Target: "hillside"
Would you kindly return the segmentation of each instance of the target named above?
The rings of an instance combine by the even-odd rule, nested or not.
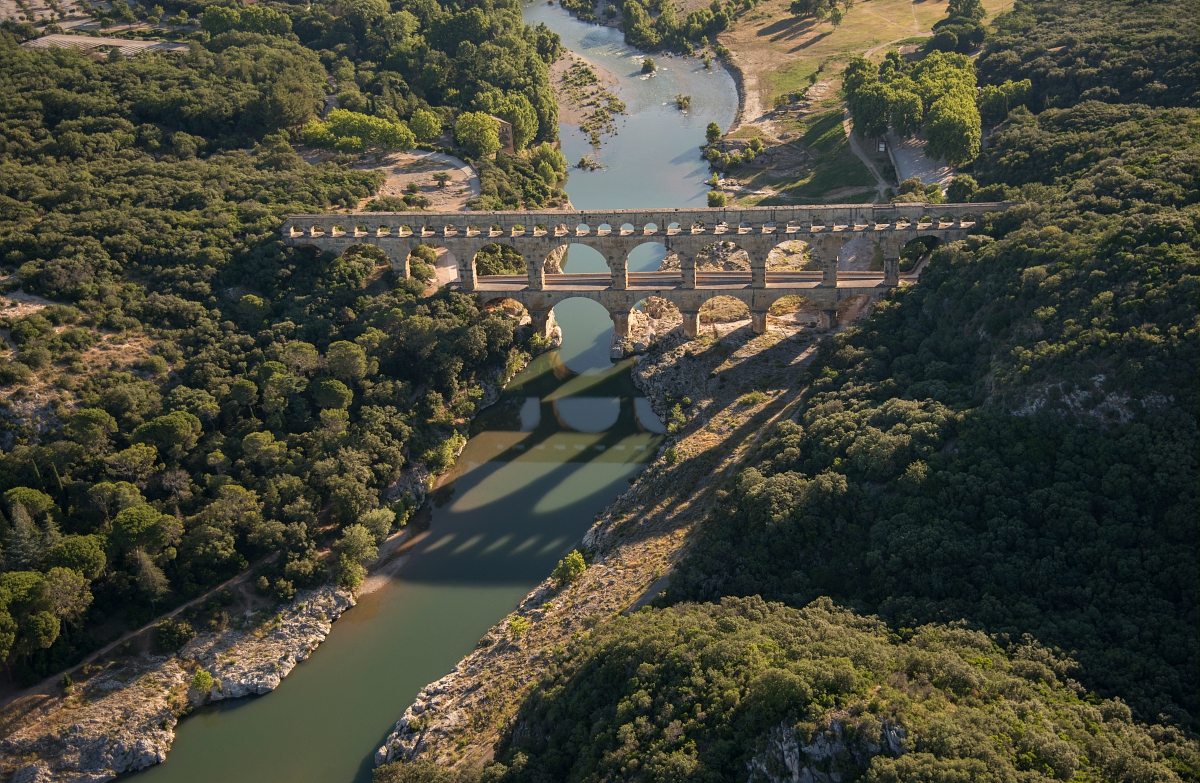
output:
[[[1154,64],[1165,86],[1147,106],[1145,88],[1122,80],[1153,29],[1169,40],[1170,3],[1119,3],[1097,20],[1090,4],[1025,0],[1006,18],[979,62],[981,84],[1029,77],[1034,110],[1015,109],[956,187],[1025,202],[988,225],[989,236],[937,250],[922,279],[833,341],[793,383],[804,391],[797,416],[775,424],[698,532],[657,607],[602,625],[566,651],[512,725],[486,780],[789,780],[806,766],[869,780],[1199,779],[1195,733],[1200,713],[1197,455],[1200,360],[1200,124],[1182,55]],[[1005,48],[1026,33],[1055,46],[1056,68],[1044,69],[1035,53],[1019,66]],[[841,643],[871,636],[878,658]],[[1115,56],[1083,63],[1098,41]],[[1109,90],[1063,89],[1067,84],[1110,84]],[[925,661],[907,671],[895,661]]]
[[[560,198],[566,163],[551,145],[558,128],[547,68],[559,45],[554,34],[525,27],[517,4],[490,4],[491,17],[431,2],[396,8],[368,1],[352,8],[183,5],[200,23],[180,29],[191,41],[186,52],[94,59],[78,52],[25,49],[17,44],[27,25],[0,30],[0,85],[7,97],[0,111],[0,274],[0,496],[0,654],[11,689],[71,665],[84,654],[271,555],[275,558],[257,576],[261,602],[270,603],[332,578],[355,586],[375,544],[409,517],[406,471],[416,465],[444,471],[487,384],[507,375],[527,358],[525,336],[504,313],[484,314],[473,298],[446,291],[425,298],[423,282],[398,280],[377,248],[335,257],[284,247],[278,233],[283,214],[355,207],[375,194],[384,177],[362,169],[360,152],[460,143],[460,154],[481,157],[479,206],[541,206]],[[487,134],[469,133],[481,109],[513,119],[519,151],[490,161]],[[200,621],[212,631],[229,624],[228,612],[206,606]],[[383,205],[393,210],[420,204],[407,194]],[[337,558],[320,556],[337,541]]]

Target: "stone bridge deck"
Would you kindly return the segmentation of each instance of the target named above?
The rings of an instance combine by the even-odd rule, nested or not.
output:
[[[1009,203],[935,204],[918,203],[736,208],[588,211],[355,213],[290,216],[282,228],[284,243],[341,253],[353,245],[374,244],[387,254],[397,272],[409,277],[409,255],[420,244],[445,249],[453,255],[461,289],[478,293],[484,301],[508,298],[523,302],[538,323],[545,323],[551,307],[572,296],[593,299],[609,309],[620,335],[628,333],[628,311],[649,294],[670,300],[683,313],[685,332],[695,334],[700,306],[714,296],[732,296],[747,303],[755,330],[765,329],[767,307],[783,296],[801,295],[834,318],[838,300],[855,295],[876,296],[902,283],[898,261],[904,245],[930,236],[942,243],[967,237],[984,214],[1008,208]],[[607,274],[557,274],[545,272],[550,255],[574,244],[597,249],[610,269]],[[490,245],[507,245],[521,254],[526,270],[524,275],[479,276],[476,270],[475,255]],[[802,240],[821,269],[811,272],[767,272],[767,257],[780,243]],[[717,243],[731,243],[748,254],[751,268],[746,272],[699,271],[696,256]],[[649,242],[680,256],[679,272],[629,272],[628,253]],[[883,272],[867,273],[838,269],[838,257],[850,241],[869,240]]]

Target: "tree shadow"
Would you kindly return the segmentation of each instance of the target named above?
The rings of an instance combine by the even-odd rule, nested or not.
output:
[[[772,41],[794,38],[812,29],[816,25],[816,20],[810,17],[802,18],[789,16],[772,23],[760,29],[755,35],[762,37],[770,37]]]
[[[828,30],[822,32],[795,46],[789,50],[789,53],[794,53],[808,48],[832,34],[832,30]]]

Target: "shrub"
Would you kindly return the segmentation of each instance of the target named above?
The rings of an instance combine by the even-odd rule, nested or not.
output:
[[[587,566],[583,556],[576,548],[558,562],[552,574],[552,579],[559,588],[563,587],[575,581],[585,571]]]

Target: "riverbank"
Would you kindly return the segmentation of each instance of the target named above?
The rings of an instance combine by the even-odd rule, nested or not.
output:
[[[0,774],[11,774],[13,783],[99,783],[164,761],[173,742],[176,723],[192,709],[206,703],[270,692],[301,661],[306,659],[327,636],[335,620],[356,602],[353,596],[341,587],[327,586],[304,592],[276,611],[257,613],[218,633],[200,635],[174,654],[147,655],[113,660],[95,666],[84,681],[68,685],[61,693],[18,701],[5,710]],[[210,682],[210,687],[201,691],[195,684]],[[195,677],[203,670],[212,680]]]
[[[113,652],[72,671],[74,677],[58,683],[47,682],[15,698],[0,711],[0,778],[23,783],[99,783],[164,762],[173,744],[178,723],[196,709],[216,702],[270,693],[302,661],[308,658],[327,638],[335,621],[364,595],[382,588],[394,575],[423,532],[407,526],[387,537],[358,594],[330,584],[302,592],[289,602],[274,606],[249,591],[246,573],[226,584],[232,592],[210,597],[206,603],[232,607],[227,626],[215,631],[202,631],[175,652],[154,650],[152,630],[143,630]],[[419,463],[405,472],[405,478],[389,490],[389,496],[408,491],[421,507],[434,477]],[[509,378],[500,372],[483,384],[478,413],[496,402]],[[158,621],[179,614],[178,609]]]
[[[581,577],[561,590],[548,578],[529,593],[514,612],[496,623],[450,674],[424,688],[403,715],[376,756],[377,763],[418,758],[461,770],[482,769],[536,681],[531,673],[547,670],[564,643],[597,624],[643,605],[668,586],[670,572],[685,551],[691,530],[719,500],[720,490],[754,446],[757,435],[790,410],[800,394],[795,379],[814,354],[818,338],[814,332],[751,334],[747,325],[722,335],[684,342],[678,332],[667,337],[635,366],[634,380],[664,420],[675,424],[676,434],[628,490],[601,513],[583,540],[590,564]]]

